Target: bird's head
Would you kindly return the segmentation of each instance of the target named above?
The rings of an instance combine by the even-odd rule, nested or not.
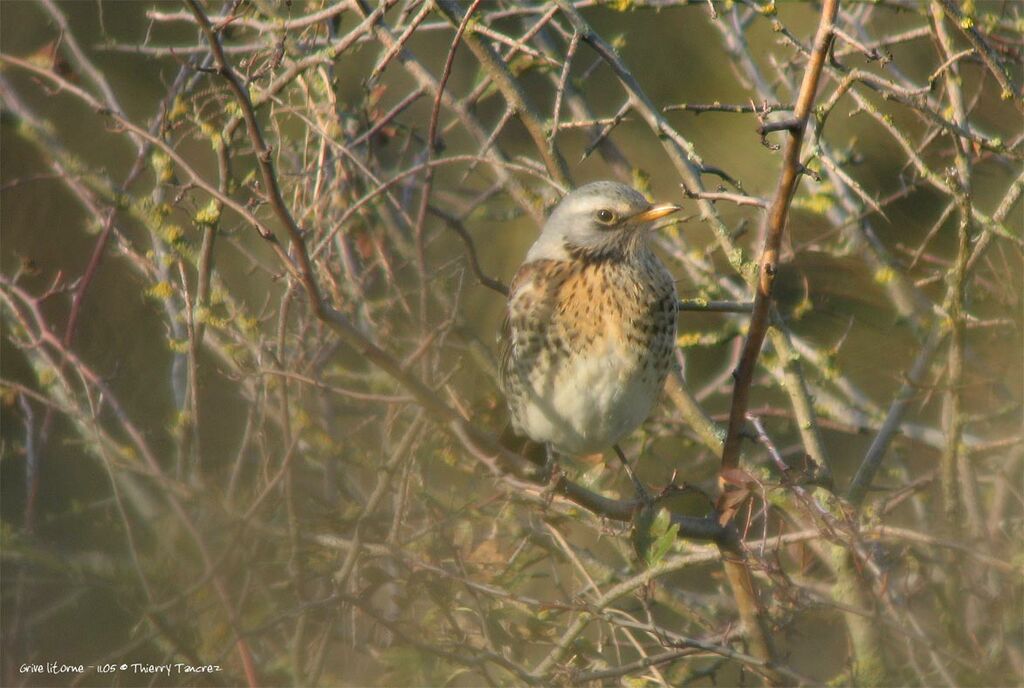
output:
[[[585,185],[567,194],[554,209],[545,224],[537,240],[527,255],[527,261],[547,259],[562,260],[575,256],[598,258],[624,255],[643,243],[645,231],[657,220],[679,210],[679,206],[668,204],[653,205],[635,189],[620,183],[609,181],[600,181]]]

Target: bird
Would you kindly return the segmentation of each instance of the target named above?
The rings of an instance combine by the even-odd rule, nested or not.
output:
[[[550,214],[510,284],[502,335],[500,384],[508,406],[512,433],[567,455],[587,455],[614,448],[640,492],[640,486],[618,444],[646,420],[655,405],[674,362],[677,302],[674,277],[649,247],[648,234],[654,222],[682,208],[673,204],[652,204],[638,190],[614,181],[597,181],[567,193]]]

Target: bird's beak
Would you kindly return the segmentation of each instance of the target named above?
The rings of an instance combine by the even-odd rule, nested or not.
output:
[[[652,206],[648,209],[637,214],[630,218],[631,223],[647,223],[657,220],[682,209],[681,207],[673,204],[660,204]]]

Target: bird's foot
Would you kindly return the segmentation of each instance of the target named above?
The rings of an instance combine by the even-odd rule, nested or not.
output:
[[[616,443],[613,447],[617,456],[621,462],[628,476],[633,483],[637,499],[642,502],[645,506],[649,506],[653,501],[648,491],[636,474],[620,446]]]
[[[542,470],[547,474],[547,483],[541,494],[543,501],[543,505],[545,509],[550,506],[565,474],[561,467],[556,455],[550,446],[546,446],[546,460]]]

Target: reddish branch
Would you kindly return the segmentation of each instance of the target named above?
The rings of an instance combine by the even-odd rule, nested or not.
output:
[[[742,437],[753,374],[771,319],[772,299],[779,253],[786,224],[790,203],[802,170],[800,154],[805,131],[833,34],[832,29],[838,7],[838,0],[826,0],[823,5],[819,24],[797,99],[793,118],[785,121],[790,136],[785,149],[781,175],[768,213],[764,242],[760,260],[760,274],[747,336],[739,364],[734,375],[735,381],[727,433],[722,453],[721,468],[723,472],[738,467]]]
[[[736,373],[728,429],[722,452],[721,476],[738,468],[742,432],[745,423],[753,374],[771,318],[773,293],[778,257],[791,199],[802,169],[800,154],[804,134],[823,68],[832,39],[832,30],[838,7],[838,0],[825,0],[812,50],[798,95],[793,117],[784,121],[790,137],[784,153],[782,173],[768,214],[764,244],[760,261],[760,274],[747,336]],[[763,607],[759,599],[750,568],[743,553],[722,548],[724,570],[729,582],[754,655],[767,661],[775,660],[775,655]],[[719,519],[724,525],[730,521],[745,498],[745,491],[731,481],[720,480],[723,491],[718,503]],[[776,685],[780,683],[779,675],[771,674],[768,681]]]

